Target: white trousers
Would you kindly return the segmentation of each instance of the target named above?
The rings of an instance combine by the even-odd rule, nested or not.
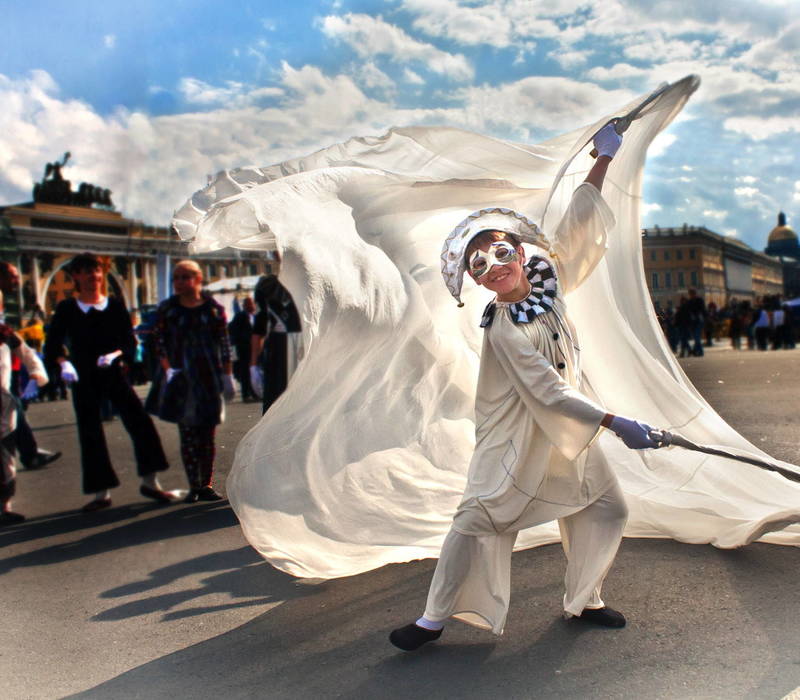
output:
[[[451,529],[445,539],[430,588],[424,617],[432,621],[442,621],[454,615],[469,623],[501,633],[507,613],[510,589],[510,558],[517,532],[499,535],[476,537],[462,534]],[[598,608],[604,605],[600,595],[601,586],[617,552],[627,518],[627,508],[619,485],[615,483],[604,494],[584,508],[559,519],[562,543],[567,559],[565,580],[564,611],[569,615],[579,615],[585,607]]]

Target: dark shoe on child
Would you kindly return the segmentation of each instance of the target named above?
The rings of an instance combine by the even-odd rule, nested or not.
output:
[[[412,623],[394,630],[390,633],[389,638],[390,642],[395,646],[405,651],[414,651],[426,643],[437,640],[442,635],[442,629],[436,630],[430,630]]]
[[[95,512],[109,507],[113,504],[110,498],[94,499],[82,507],[82,511],[87,513]]]
[[[25,521],[25,516],[21,514],[15,512],[9,511],[3,511],[0,515],[0,526],[10,525],[17,524],[21,523]]]
[[[52,452],[44,450],[39,450],[30,463],[24,465],[27,470],[34,470],[43,468],[47,465],[61,457],[62,451]]]
[[[216,492],[211,486],[206,486],[198,490],[197,495],[199,500],[204,501],[218,501],[224,498]]]
[[[608,607],[604,607],[597,609],[592,609],[586,608],[577,619],[602,626],[613,628],[623,628],[626,624],[626,620],[623,614]]]
[[[185,498],[183,502],[188,504],[195,503],[199,500],[199,490],[195,489],[190,489]]]
[[[140,493],[141,495],[161,503],[171,503],[177,500],[177,498],[173,493],[157,489],[152,488],[143,484],[140,487]]]

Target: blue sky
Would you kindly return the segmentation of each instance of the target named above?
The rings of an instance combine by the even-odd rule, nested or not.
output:
[[[509,139],[535,142],[580,126],[659,84],[697,72],[704,82],[684,113],[653,145],[645,172],[644,225],[701,224],[761,249],[780,209],[797,230],[800,211],[800,4],[795,0],[604,0],[600,3],[577,0],[387,0],[291,2],[148,0],[19,3],[0,1],[4,30],[0,61],[0,203],[25,201],[46,164],[68,150],[74,155],[64,174],[75,182],[85,180],[113,189],[115,203],[127,215],[165,226],[173,210],[214,171],[242,165],[268,165],[358,135],[378,134],[395,125],[446,124]]]

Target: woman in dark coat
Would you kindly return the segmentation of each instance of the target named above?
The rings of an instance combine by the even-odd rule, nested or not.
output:
[[[219,500],[221,496],[215,492],[211,485],[215,452],[214,438],[216,427],[223,419],[223,397],[229,401],[234,395],[231,356],[225,310],[212,297],[202,292],[202,271],[197,263],[186,260],[178,263],[173,270],[173,283],[175,294],[159,305],[154,332],[155,345],[160,357],[160,367],[148,397],[147,408],[164,420],[178,423],[182,456],[190,488],[186,502]]]

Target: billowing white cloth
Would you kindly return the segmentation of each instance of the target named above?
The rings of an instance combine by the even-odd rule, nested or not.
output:
[[[492,205],[520,210],[551,233],[592,163],[585,145],[606,121],[641,103],[640,99],[582,129],[535,146],[510,143],[450,128],[401,128],[378,138],[358,138],[276,166],[223,172],[176,213],[174,227],[200,251],[228,246],[278,251],[282,257],[280,278],[297,303],[303,326],[304,358],[285,393],[240,443],[226,488],[249,542],[277,568],[298,576],[335,577],[358,573],[389,563],[436,556],[461,497],[474,440],[474,400],[482,332],[478,324],[487,297],[483,289],[465,284],[463,309],[457,309],[437,269],[443,236],[471,212]],[[666,345],[650,306],[641,259],[639,209],[642,172],[648,143],[676,116],[698,83],[692,76],[673,85],[642,110],[610,166],[603,193],[618,221],[608,234],[609,252],[582,286],[567,297],[571,318],[580,332],[584,381],[589,395],[606,408],[685,435],[693,441],[733,447],[763,455],[726,424],[691,386]],[[735,547],[761,537],[765,541],[800,545],[800,485],[751,466],[675,448],[641,452],[631,451],[605,430],[598,440],[624,491],[630,512],[626,534]],[[555,522],[520,532],[517,548],[559,541]]]

